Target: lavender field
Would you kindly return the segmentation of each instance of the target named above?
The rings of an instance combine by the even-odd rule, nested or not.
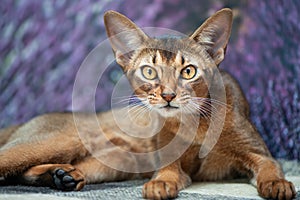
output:
[[[190,33],[201,24],[203,20],[220,8],[229,7],[233,9],[235,14],[233,30],[225,61],[219,67],[228,70],[240,83],[251,106],[251,117],[272,153],[276,158],[295,159],[300,160],[300,36],[300,2],[296,0],[230,0],[200,0],[142,0],[83,0],[79,1],[65,0],[1,0],[0,10],[0,127],[3,127],[24,122],[37,115],[49,112],[64,111],[72,111],[72,92],[76,74],[81,64],[89,53],[93,49],[106,38],[102,17],[106,10],[112,9],[123,13],[142,27],[162,27],[171,29],[184,33]],[[113,64],[105,72],[97,88],[96,97],[96,109],[100,111],[109,109],[112,90],[122,73],[120,69]],[[77,107],[74,111],[84,111],[84,105],[88,103],[82,98],[81,107]]]

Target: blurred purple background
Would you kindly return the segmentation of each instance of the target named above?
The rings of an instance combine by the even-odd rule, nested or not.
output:
[[[229,7],[233,9],[235,14],[234,28],[225,60],[220,67],[227,70],[238,79],[251,105],[251,117],[272,153],[276,158],[295,159],[300,160],[300,82],[298,78],[300,74],[300,1],[294,0],[253,0],[249,1],[233,0],[228,1],[216,0],[188,0],[128,0],[124,1],[106,0],[83,0],[79,1],[65,0],[2,0],[0,7],[0,96],[0,127],[24,122],[37,115],[49,112],[60,111],[71,111],[72,105],[72,91],[76,73],[84,59],[93,48],[106,38],[103,21],[103,12],[110,9],[116,10],[125,14],[140,26],[147,26],[168,28],[188,34],[194,30],[210,15],[220,8]],[[97,89],[96,106],[97,110],[104,110],[109,107],[112,88],[122,73],[118,67],[112,66],[105,73]]]

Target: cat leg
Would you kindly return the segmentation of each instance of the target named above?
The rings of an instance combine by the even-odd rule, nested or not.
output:
[[[0,177],[4,177],[18,175],[22,173],[31,167],[46,163],[52,163],[56,164],[63,163],[70,163],[74,160],[79,159],[86,156],[88,153],[78,137],[66,136],[62,134],[58,135],[58,134],[46,139],[35,141],[23,143],[23,142],[18,143],[19,140],[13,141],[7,144],[0,149]]]
[[[150,176],[142,175],[137,173],[133,173],[123,172],[105,165],[101,161],[96,158],[92,157],[88,157],[73,165],[75,166],[74,167],[78,169],[84,174],[86,181],[86,183],[90,184],[91,183],[97,183],[115,181],[130,180],[135,179],[148,178],[152,176]],[[120,162],[120,165],[122,165],[122,162]]]
[[[29,185],[36,186],[48,186],[57,189],[65,191],[77,190],[81,190],[85,184],[85,179],[81,171],[73,166],[69,164],[42,164],[44,165],[39,165],[32,167],[22,174],[20,175],[7,177],[6,179],[9,183]]]
[[[253,153],[249,153],[247,157],[244,162],[247,168],[252,171],[254,176],[252,181],[255,186],[256,184],[259,195],[265,198],[269,198],[282,200],[285,199],[287,200],[295,198],[296,192],[294,186],[291,182],[285,180],[284,175],[281,168],[277,162],[271,158],[261,155]]]
[[[82,158],[89,154],[82,142],[77,130],[72,114],[57,114],[48,114],[36,117],[19,127],[16,127],[12,129],[10,137],[4,141],[5,144],[0,149],[0,177],[15,176],[23,173],[31,167],[43,164],[51,163],[56,164],[65,163],[69,163]],[[9,135],[4,129],[5,133]]]
[[[167,199],[174,198],[178,196],[178,192],[182,189],[185,188],[191,184],[191,178],[182,170],[181,165],[179,161],[176,161],[170,165],[161,169],[157,172],[155,174],[151,181],[150,181],[143,186],[143,197],[147,199]]]

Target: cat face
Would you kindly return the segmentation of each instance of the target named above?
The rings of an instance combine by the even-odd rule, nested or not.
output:
[[[105,22],[108,35],[118,63],[121,65],[131,84],[136,95],[144,105],[166,117],[176,116],[180,113],[199,113],[199,110],[202,106],[202,111],[205,111],[205,106],[209,97],[209,89],[210,85],[213,80],[214,69],[223,59],[231,28],[232,15],[230,10],[226,9],[220,11],[210,18],[189,37],[183,38],[176,37],[154,38],[149,37],[131,21],[124,16],[111,10],[105,14]]]
[[[131,58],[133,62],[127,72],[127,76],[136,94],[144,104],[158,112],[163,116],[167,117],[177,115],[182,112],[185,113],[191,113],[196,111],[199,104],[199,99],[208,97],[208,88],[207,83],[211,78],[211,66],[216,65],[211,60],[206,52],[200,49],[196,43],[187,39],[169,38],[163,39],[148,39],[149,47],[141,49],[133,54]],[[185,50],[189,45],[189,51]]]

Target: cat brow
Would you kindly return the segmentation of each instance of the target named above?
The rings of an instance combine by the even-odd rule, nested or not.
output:
[[[176,54],[170,51],[165,50],[161,50],[160,52],[163,58],[166,58],[167,61],[169,61],[175,58]]]

